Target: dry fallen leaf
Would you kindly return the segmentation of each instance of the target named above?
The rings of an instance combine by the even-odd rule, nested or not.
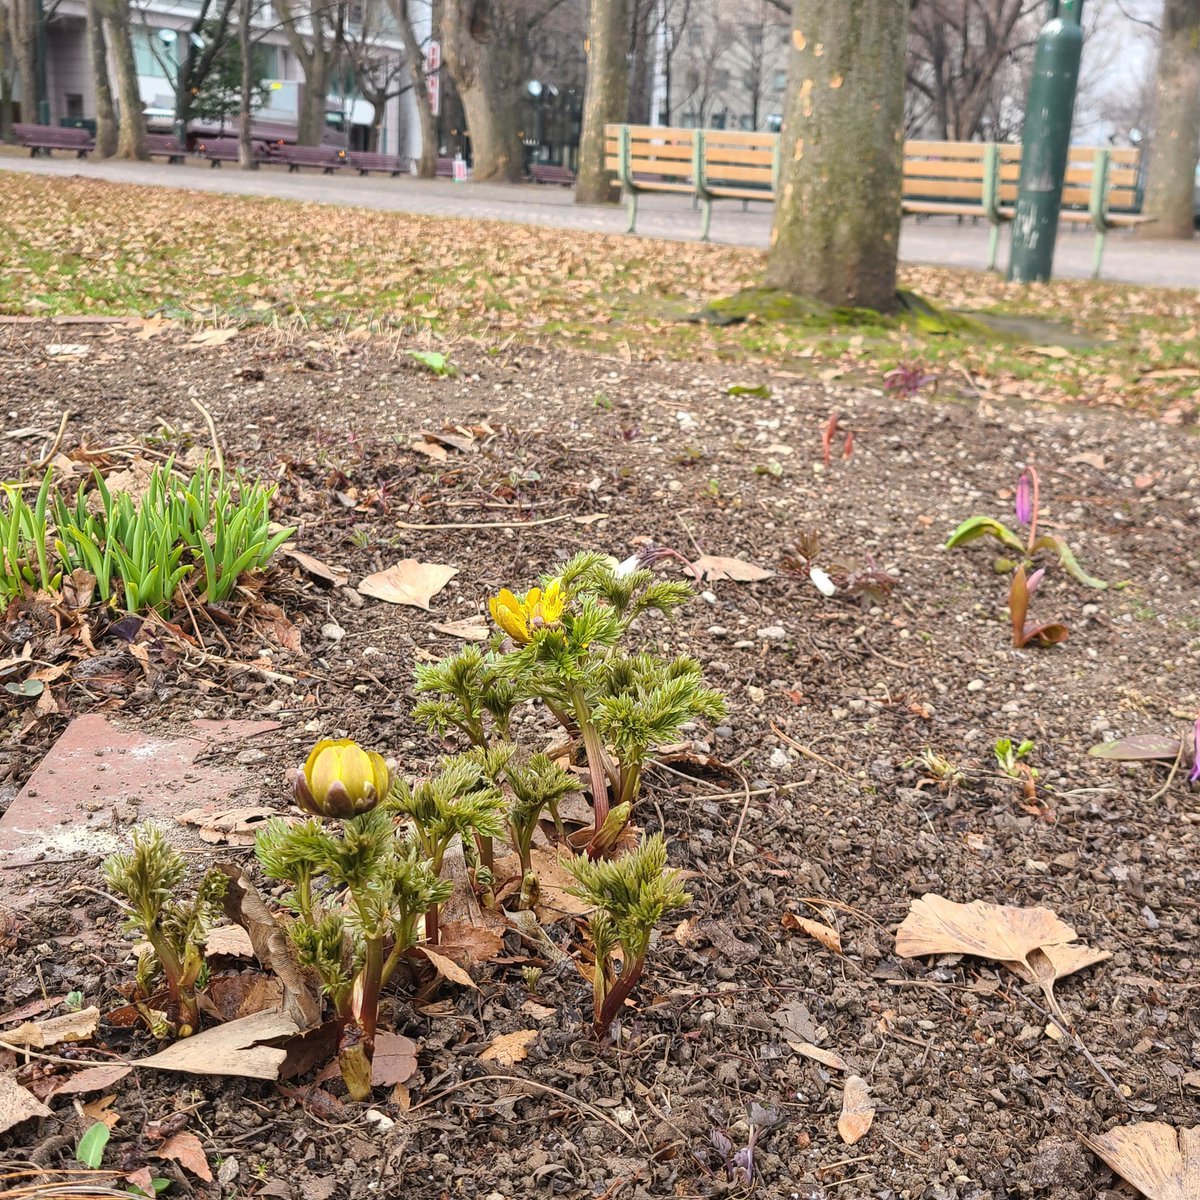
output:
[[[205,944],[206,957],[222,956],[254,958],[254,947],[249,935],[240,925],[231,924],[211,929],[208,933]]]
[[[39,1022],[28,1022],[5,1034],[3,1039],[10,1044],[40,1049],[51,1047],[61,1043],[86,1041],[93,1036],[99,1024],[100,1010],[94,1006],[68,1013]]]
[[[179,823],[197,827],[199,837],[207,843],[216,845],[225,844],[233,846],[253,846],[258,831],[272,818],[279,816],[276,810],[260,806],[247,806],[219,810],[199,808],[189,810],[177,816]]]
[[[372,1086],[385,1086],[402,1085],[413,1076],[417,1068],[417,1043],[404,1036],[390,1031],[380,1031],[376,1034],[371,1076]]]
[[[77,1072],[56,1085],[47,1096],[79,1094],[104,1090],[130,1073],[132,1067],[124,1062],[115,1064],[95,1066]]]
[[[204,330],[192,336],[189,340],[189,345],[200,347],[216,347],[224,345],[237,336],[238,332],[237,327],[229,327],[225,328],[216,328]]]
[[[736,582],[756,582],[771,578],[776,573],[753,563],[736,558],[719,556],[703,555],[693,561],[692,565],[699,574],[700,579],[714,582],[725,580]]]
[[[794,929],[804,933],[835,953],[842,954],[840,935],[836,929],[822,923],[802,917],[790,912],[785,912],[782,919],[784,929]]]
[[[11,1074],[0,1074],[0,1134],[16,1125],[33,1117],[45,1117],[51,1115],[51,1110],[28,1091],[17,1083]]]
[[[896,933],[896,952],[904,957],[957,953],[977,956],[997,961],[1027,981],[1039,984],[1054,1010],[1059,1011],[1052,989],[1057,979],[1111,957],[1110,952],[1094,950],[1076,942],[1076,931],[1047,909],[995,905],[979,900],[962,905],[930,892],[911,904],[910,912]]]
[[[282,1010],[285,989],[277,978],[254,971],[247,971],[215,975],[211,979],[199,998],[201,1011],[223,1022],[235,1020],[258,1012]]]
[[[455,958],[464,958],[478,964],[489,962],[502,953],[504,946],[501,926],[477,924],[464,920],[441,923],[439,937],[441,946],[450,951],[459,951]]]
[[[329,586],[336,587],[344,586],[349,580],[349,572],[339,567],[330,566],[321,560],[307,553],[286,545],[279,550],[282,555],[290,558],[307,573]]]
[[[829,1068],[841,1071],[846,1071],[850,1070],[849,1066],[842,1057],[834,1051],[826,1050],[807,1042],[790,1043],[792,1049],[804,1056],[821,1063]]]
[[[489,635],[489,630],[482,616],[475,616],[463,620],[446,623],[432,623],[431,627],[434,631],[444,635],[468,641],[485,642]]]
[[[226,917],[247,929],[257,960],[282,983],[283,989],[283,1011],[290,1015],[300,1030],[309,1030],[321,1021],[321,1000],[311,976],[297,966],[291,943],[283,929],[250,881],[235,864],[221,864],[220,869],[230,878],[223,902]]]
[[[847,1078],[844,1089],[842,1111],[838,1121],[838,1132],[845,1144],[852,1145],[859,1141],[869,1130],[875,1117],[875,1108],[870,1096],[868,1086],[862,1078],[856,1075],[852,1075]]]
[[[1146,1122],[1132,1125],[1116,1127],[1096,1137],[1084,1136],[1083,1142],[1114,1171],[1150,1200],[1196,1200],[1200,1195],[1200,1126],[1178,1129],[1161,1122]]]
[[[276,1080],[286,1055],[285,1050],[264,1043],[298,1033],[296,1022],[285,1013],[265,1011],[208,1029],[172,1044],[160,1052],[135,1062],[135,1066],[197,1074]]]
[[[178,1163],[202,1181],[211,1182],[213,1177],[205,1156],[202,1144],[197,1135],[184,1131],[172,1135],[153,1153],[155,1157],[169,1159]]]
[[[116,1098],[114,1094],[109,1094],[81,1106],[83,1114],[93,1122],[102,1122],[111,1130],[121,1119],[121,1114],[113,1108]]]
[[[535,1030],[518,1030],[495,1038],[479,1056],[480,1061],[492,1061],[502,1067],[510,1067],[528,1056],[529,1048],[537,1039],[539,1033]]]
[[[432,598],[458,573],[458,569],[439,564],[423,563],[413,559],[404,559],[383,571],[364,578],[357,589],[361,594],[393,603],[428,609]]]
[[[479,990],[467,971],[447,956],[438,953],[425,946],[416,947],[428,960],[439,975],[451,982],[475,990]]]

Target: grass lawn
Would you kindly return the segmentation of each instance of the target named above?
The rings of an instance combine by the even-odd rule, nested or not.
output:
[[[918,363],[942,394],[1120,406],[1160,414],[1176,424],[1192,419],[1200,392],[1200,319],[1191,293],[1086,280],[1020,287],[982,273],[926,267],[905,268],[900,283],[941,307],[992,315],[1019,335],[980,339],[920,328],[912,320],[849,325],[813,320],[789,324],[755,317],[721,328],[685,321],[707,302],[755,285],[764,255],[742,248],[619,237],[486,222],[381,213],[269,199],[217,196],[76,179],[54,180],[7,175],[0,224],[0,314],[132,314],[257,323],[304,321],[320,328],[374,324],[497,346],[509,338],[551,340],[632,360],[725,360],[776,365],[827,381],[843,377],[876,385],[899,362]]]

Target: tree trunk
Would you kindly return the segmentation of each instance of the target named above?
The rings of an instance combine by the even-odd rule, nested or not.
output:
[[[1193,192],[1200,136],[1200,0],[1165,0],[1156,85],[1156,118],[1147,171],[1144,212],[1157,219],[1140,227],[1139,232],[1150,238],[1191,239],[1194,235]]]
[[[34,0],[13,0],[10,7],[11,31],[16,69],[20,79],[21,119],[23,123],[38,123],[37,88],[37,12]]]
[[[323,45],[314,44],[304,62],[305,79],[303,100],[298,117],[298,128],[297,141],[300,146],[321,146],[324,133],[328,86],[332,63],[328,49]]]
[[[113,156],[116,150],[118,133],[108,66],[108,53],[100,0],[87,0],[86,11],[86,33],[89,63],[94,84],[96,101],[95,113],[97,126],[95,138],[95,153],[97,157],[108,158]]]
[[[11,25],[8,9],[5,4],[0,4],[0,140],[11,140],[13,120],[13,100],[8,49],[11,44]]]
[[[107,0],[106,24],[109,43],[113,50],[116,68],[119,109],[118,135],[115,156],[122,159],[143,160],[148,158],[145,147],[145,124],[132,39],[129,0]]]
[[[650,124],[657,35],[657,17],[659,0],[633,0],[632,9],[631,67],[626,115],[623,119],[632,124]]]
[[[253,59],[253,46],[251,40],[251,10],[252,0],[239,0],[238,21],[238,42],[241,58],[241,85],[239,101],[239,122],[238,127],[239,165],[242,170],[254,170],[257,165],[253,152],[252,137]]]
[[[781,138],[782,166],[766,273],[767,285],[830,303],[890,311],[895,305],[895,282],[901,210],[905,53],[909,0],[794,0],[789,96]]]
[[[575,203],[586,204],[615,203],[619,198],[619,191],[612,174],[605,166],[605,125],[622,121],[628,110],[630,79],[626,53],[629,42],[630,19],[629,0],[591,0],[588,31],[589,51],[575,197]]]
[[[425,70],[425,58],[422,48],[417,40],[408,7],[408,0],[390,0],[390,6],[398,27],[404,46],[405,61],[410,78],[416,107],[421,138],[421,151],[418,160],[418,175],[422,178],[435,179],[438,153],[436,126],[429,95]]]
[[[520,134],[520,104],[526,55],[527,20],[525,13],[508,11],[509,0],[505,0],[506,12],[497,12],[501,0],[446,0],[442,22],[443,44],[446,65],[455,83],[465,114],[472,155],[472,175],[475,181],[519,181],[523,172],[523,150]]]

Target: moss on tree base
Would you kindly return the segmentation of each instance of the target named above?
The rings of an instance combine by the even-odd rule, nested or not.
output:
[[[1008,340],[1004,333],[989,328],[986,323],[964,314],[937,307],[915,293],[904,290],[897,290],[897,313],[890,315],[864,308],[835,307],[778,289],[759,287],[743,290],[729,297],[711,301],[698,312],[688,317],[689,321],[725,326],[754,321],[779,323],[825,331],[831,328],[891,329],[910,326],[925,334],[942,334]]]

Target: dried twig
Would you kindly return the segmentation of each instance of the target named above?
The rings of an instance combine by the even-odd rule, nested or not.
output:
[[[213,418],[209,410],[194,396],[188,396],[190,402],[202,416],[207,426],[211,441],[218,471],[223,476],[225,472],[224,458]]]
[[[734,858],[741,832],[751,801],[752,795],[748,780],[744,774],[742,777],[745,798],[731,842],[730,850],[727,859],[728,865],[732,867],[734,863]]]
[[[35,470],[42,470],[53,458],[61,445],[69,419],[69,410],[64,410],[56,433],[50,445],[41,458],[35,465]]]
[[[774,733],[785,742],[806,757],[828,767],[844,778],[853,782],[854,777],[836,764],[792,738],[771,722],[770,726]]]

